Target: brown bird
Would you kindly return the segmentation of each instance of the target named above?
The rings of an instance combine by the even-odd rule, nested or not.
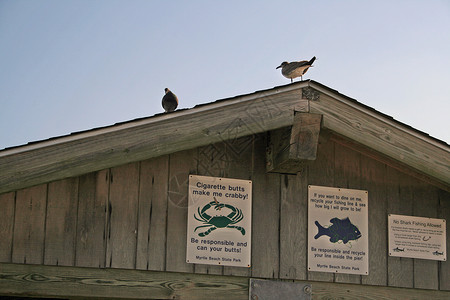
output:
[[[287,78],[290,78],[292,83],[294,78],[301,77],[301,81],[302,80],[302,76],[308,71],[309,67],[311,67],[316,58],[315,55],[310,61],[306,61],[290,62],[282,62],[281,65],[276,68],[276,69],[281,68],[282,75]]]
[[[166,113],[168,112],[172,112],[177,108],[178,104],[178,99],[176,95],[167,88],[165,88],[165,94],[162,99],[162,105]]]

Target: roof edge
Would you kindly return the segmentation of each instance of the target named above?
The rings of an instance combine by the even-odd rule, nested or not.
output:
[[[113,132],[152,124],[171,120],[177,118],[186,116],[236,104],[251,101],[262,97],[271,96],[281,93],[296,90],[308,86],[308,80],[258,91],[251,93],[217,100],[213,102],[197,105],[191,108],[178,110],[170,113],[159,113],[155,115],[117,123],[96,128],[74,132],[69,134],[31,142],[23,145],[19,145],[5,148],[0,150],[0,157],[17,154],[41,148],[79,140]]]
[[[444,141],[434,137],[407,124],[402,122],[371,107],[360,102],[353,98],[347,96],[318,82],[311,80],[309,86],[317,90],[346,104],[367,114],[376,119],[392,126],[400,130],[405,131],[409,134],[444,150],[450,153],[450,145]]]

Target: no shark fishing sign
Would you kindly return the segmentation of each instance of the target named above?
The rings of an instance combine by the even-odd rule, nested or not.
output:
[[[363,190],[356,190],[317,186],[308,186],[308,270],[313,271],[367,275],[369,270],[368,263],[369,259],[368,255],[368,192]]]
[[[189,195],[187,233],[187,252],[186,259],[187,263],[193,263],[245,267],[250,267],[251,247],[251,218],[252,196],[252,181],[236,179],[189,175]]]

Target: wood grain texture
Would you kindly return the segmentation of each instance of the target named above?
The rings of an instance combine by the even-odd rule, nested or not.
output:
[[[148,160],[141,162],[140,173],[139,204],[138,226],[137,249],[137,256],[136,269],[163,271],[165,268],[166,227],[167,199],[169,163],[168,163],[169,157],[166,155],[157,158]]]
[[[423,217],[436,218],[437,216],[439,204],[438,193],[437,189],[424,184],[418,180],[414,179],[411,179],[413,187],[413,210],[414,216],[419,216]],[[427,289],[433,289],[437,290],[439,287],[439,282],[438,261],[419,259],[414,259],[413,263],[414,273],[414,288]]]
[[[252,264],[251,271],[253,277],[266,278],[278,278],[279,274],[279,228],[280,186],[280,174],[274,174],[266,173],[265,158],[265,147],[267,143],[266,139],[259,139],[255,141],[254,156],[254,167],[252,176],[253,186],[252,217]]]
[[[78,297],[118,298],[135,299],[227,299],[245,300],[249,299],[249,278],[240,277],[164,272],[130,270],[63,267],[30,265],[0,264],[0,294],[11,296],[29,296],[53,298]],[[297,281],[310,284],[312,289],[311,299],[316,300],[334,299],[365,300],[392,300],[405,299],[426,300],[430,299],[445,300],[450,298],[450,292],[430,290],[387,287],[321,282]]]
[[[386,165],[363,155],[361,158],[361,189],[368,191],[368,195],[369,241],[369,274],[366,276],[362,276],[362,284],[373,285],[387,285],[387,251],[388,247],[387,242],[387,220],[386,213],[387,209],[386,194]]]
[[[64,298],[69,297],[98,297],[104,299],[189,299],[196,300],[225,299],[248,299],[248,279],[240,277],[203,275],[133,270],[83,268],[0,264],[0,295],[21,296],[30,296],[51,298],[56,297]]]
[[[49,183],[48,188],[47,208],[45,234],[45,247],[44,264],[49,265],[56,265],[73,266],[75,261],[75,244],[77,225],[78,193],[78,178],[71,178]]]
[[[364,145],[390,157],[426,174],[436,178],[448,186],[450,179],[450,149],[416,133],[411,131],[406,127],[394,122],[390,119],[381,117],[359,107],[350,101],[338,95],[334,95],[318,87],[316,88],[328,95],[321,94],[320,101],[310,101],[310,112],[313,113],[323,114],[323,126],[336,132],[348,138]]]
[[[226,144],[224,142],[220,142],[197,148],[198,151],[197,156],[198,157],[197,170],[199,175],[217,177],[224,177],[225,172],[229,161],[231,159],[227,150]]]
[[[47,198],[47,185],[40,185],[30,188],[17,191],[16,198],[16,209],[14,229],[14,239],[13,244],[12,263],[43,264],[45,228],[45,222]]]
[[[311,185],[325,186],[334,187],[334,171],[335,149],[335,143],[329,140],[325,134],[321,134],[321,137],[319,137],[319,142],[317,155],[317,159],[308,165],[308,184]],[[326,281],[330,282],[334,281],[334,274],[325,272],[312,272],[308,271],[308,280],[322,281]]]
[[[193,272],[194,268],[193,264],[186,263],[186,253],[187,233],[186,229],[187,223],[188,191],[188,186],[189,174],[196,174],[197,164],[196,159],[197,151],[194,149],[178,152],[170,155],[169,160],[169,180],[167,222],[166,262],[166,271],[181,272]]]
[[[63,137],[11,149],[0,151],[0,193],[11,191],[56,180],[75,176],[128,163],[147,159],[226,140],[231,131],[233,137],[241,137],[293,125],[293,111],[297,109],[323,115],[323,126],[388,156],[433,178],[448,187],[450,180],[450,151],[449,147],[379,113],[367,108],[316,82],[310,81],[263,91],[197,107],[189,110],[182,110],[169,114],[165,114]],[[308,109],[308,100],[301,99],[302,93],[301,89],[308,86],[321,92],[319,100],[310,101]]]
[[[292,125],[295,106],[307,100],[301,100],[301,91],[288,86],[284,89],[263,91],[256,94],[237,97],[227,102],[216,103],[188,110],[178,111],[102,129],[94,130],[75,135],[52,140],[36,145],[27,146],[0,152],[0,193],[38,184],[80,175],[91,172],[172,153],[226,140],[230,137],[237,138],[286,126]]]
[[[322,282],[312,282],[312,300],[319,300],[343,299],[350,300],[394,300],[405,299],[412,300],[421,300],[438,299],[442,300],[450,298],[450,293],[446,292],[429,290],[399,288],[385,287],[361,285],[349,284],[334,284]]]
[[[6,261],[21,264],[60,264],[64,261],[75,261],[76,266],[102,268],[119,268],[227,275],[264,278],[312,280],[323,282],[340,281],[368,285],[449,290],[450,263],[387,257],[387,213],[409,215],[432,216],[449,220],[450,196],[447,192],[387,165],[373,153],[364,156],[364,149],[356,150],[346,143],[333,138],[333,132],[321,131],[316,160],[305,165],[305,169],[297,175],[266,174],[265,169],[265,157],[266,133],[233,138],[231,128],[227,134],[228,139],[217,143],[114,168],[88,174],[6,194],[0,195],[0,202],[7,198],[7,204],[0,209],[0,238],[3,234],[7,238],[0,246],[0,254]],[[187,179],[189,174],[194,174],[253,180],[252,268],[245,268],[186,264]],[[307,206],[307,188],[308,184],[324,186],[365,189],[369,191],[369,224],[378,224],[369,228],[369,276],[343,276],[322,272],[307,272],[306,260]],[[74,238],[75,228],[76,235],[71,253],[69,241]],[[66,223],[72,225],[76,216],[75,224],[65,231]],[[447,237],[450,231],[447,226]]]
[[[290,279],[303,280],[307,279],[307,245],[308,199],[307,168],[305,168],[296,175],[281,175],[281,204],[280,213],[281,217],[280,224],[280,278],[285,279]]]
[[[440,182],[430,176],[418,171],[403,163],[393,159],[384,154],[381,153],[364,145],[348,139],[334,132],[329,137],[334,141],[354,150],[370,158],[385,164],[390,167],[394,168],[407,175],[415,178],[426,183],[447,191],[450,192],[450,185],[447,183]],[[325,132],[330,132],[327,130],[323,129],[321,130]]]
[[[224,177],[224,175],[229,159],[225,142],[220,142],[201,147],[199,146],[197,156],[198,157],[197,170],[198,175],[217,177]],[[195,273],[202,274],[215,274],[222,275],[224,266],[199,264],[195,264],[194,269]]]
[[[9,193],[1,194],[0,197],[0,205],[1,209],[0,218],[0,262],[11,262],[12,249],[13,237],[14,226],[15,204],[15,195],[14,191]]]
[[[139,176],[139,163],[133,163],[111,169],[110,182],[109,204],[108,211],[109,217],[106,254],[106,266],[114,268],[123,268],[134,269],[136,261],[137,218],[138,208]]]
[[[302,160],[315,160],[317,152],[318,140],[320,131],[322,115],[321,114],[301,113],[296,113],[294,117],[294,123],[292,129],[290,144],[295,146],[290,149],[290,156],[295,157]]]
[[[450,258],[448,254],[450,247],[450,237],[449,239],[450,233],[450,193],[442,190],[438,190],[439,205],[438,212],[438,217],[446,220],[446,232],[447,236],[446,241],[447,256],[447,260],[443,262],[439,262],[439,290],[445,290],[450,291]]]
[[[303,164],[307,161],[315,160],[316,158],[318,141],[321,123],[321,115],[305,113],[295,113],[293,126],[283,128],[276,130],[270,131],[270,139],[267,152],[267,172],[295,174],[303,168]]]
[[[109,169],[104,170],[80,176],[79,181],[79,196],[78,205],[77,228],[76,251],[76,258],[75,265],[82,267],[93,267],[104,268],[106,255],[106,213],[109,194],[110,173]]]
[[[225,168],[224,177],[247,180],[251,180],[253,165],[253,153],[255,141],[264,137],[264,134],[258,134],[245,137],[229,139],[225,143],[226,145],[227,161]],[[241,267],[234,267],[224,266],[224,275],[244,276],[249,277],[251,273],[251,268]]]
[[[411,187],[408,181],[408,177],[394,169],[390,168],[387,168],[387,174],[386,178],[387,186],[387,197],[388,209],[387,213],[389,214],[412,215],[412,198]],[[398,287],[408,287],[412,288],[414,284],[413,279],[413,258],[394,257],[388,256],[388,265],[387,269],[388,275],[388,285]]]
[[[336,187],[351,189],[360,189],[361,177],[361,154],[357,152],[338,143],[335,143],[335,177],[334,182]],[[361,275],[347,274],[339,273],[335,273],[335,282],[350,283],[354,283],[356,284],[361,283]]]

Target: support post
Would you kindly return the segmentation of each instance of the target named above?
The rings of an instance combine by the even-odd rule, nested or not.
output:
[[[295,113],[293,126],[291,126],[271,131],[266,154],[266,164],[268,172],[294,174],[300,171],[305,162],[311,161],[316,159],[318,141],[319,137],[322,115],[309,113]]]

